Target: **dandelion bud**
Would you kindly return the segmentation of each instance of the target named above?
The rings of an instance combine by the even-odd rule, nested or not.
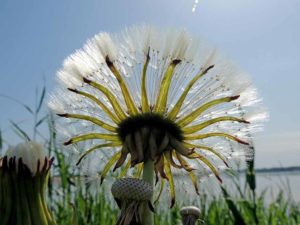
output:
[[[188,206],[181,208],[180,213],[182,217],[182,224],[185,225],[195,225],[200,216],[200,212],[199,208],[198,208],[194,206]]]
[[[31,225],[37,224],[42,225],[57,225],[52,216],[48,210],[45,199],[45,193],[47,185],[50,167],[51,167],[53,160],[47,157],[41,145],[34,142],[25,142],[7,150],[6,155],[0,159],[0,224]]]
[[[148,204],[150,210],[154,211],[153,207],[151,203],[151,199],[153,194],[153,187],[147,182],[139,179],[131,178],[124,178],[116,181],[112,186],[111,190],[114,197],[117,203],[121,210],[121,213],[116,224],[117,225],[126,225],[135,224],[137,225],[142,224],[141,212],[141,208],[142,204]]]

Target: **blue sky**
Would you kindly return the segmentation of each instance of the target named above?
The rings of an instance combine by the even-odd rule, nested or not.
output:
[[[45,77],[48,91],[52,89],[55,83],[55,73],[60,67],[64,58],[77,49],[81,47],[86,40],[101,31],[108,31],[117,32],[127,26],[144,23],[160,26],[184,27],[193,34],[203,37],[236,63],[241,68],[250,74],[261,95],[270,114],[270,121],[266,124],[265,131],[257,135],[256,142],[257,150],[256,155],[257,167],[300,165],[300,130],[299,126],[300,104],[300,46],[299,42],[300,38],[300,0],[283,1],[279,0],[200,0],[196,12],[192,13],[193,0],[116,0],[106,1],[102,0],[70,1],[55,0],[47,1],[29,0],[25,1],[7,0],[0,0],[0,93],[13,97],[28,105],[34,105],[36,88],[42,86]],[[19,122],[21,127],[27,131],[31,130],[31,117],[21,106],[0,96],[0,127],[7,142],[13,143],[20,141],[11,131],[9,120]]]

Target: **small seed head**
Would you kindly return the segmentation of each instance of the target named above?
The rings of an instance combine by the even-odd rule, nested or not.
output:
[[[200,209],[194,206],[185,206],[187,207],[182,207],[180,211],[181,216],[185,216],[190,215],[197,217],[197,219],[199,218],[200,214]]]
[[[113,195],[116,199],[125,200],[146,201],[150,201],[153,193],[153,189],[152,185],[145,181],[139,179],[131,178],[124,178],[116,181],[112,186],[111,190]]]

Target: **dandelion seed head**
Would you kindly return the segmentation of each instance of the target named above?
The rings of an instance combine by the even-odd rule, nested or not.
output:
[[[8,161],[12,158],[15,158],[16,162],[16,168],[18,168],[18,164],[20,159],[22,159],[22,163],[27,166],[33,175],[37,173],[38,167],[40,171],[41,170],[42,170],[45,160],[47,157],[42,145],[41,144],[36,142],[29,141],[27,142],[21,143],[13,147],[9,147],[5,155],[7,157]]]
[[[98,163],[89,163],[89,167],[98,165],[102,182],[113,166],[119,176],[139,177],[143,168],[143,163],[150,159],[154,161],[158,180],[168,179],[170,192],[174,193],[174,186],[170,182],[173,176],[178,183],[177,174],[184,174],[190,176],[194,189],[198,192],[198,177],[214,176],[220,181],[219,171],[229,166],[232,159],[250,157],[254,154],[246,154],[253,133],[261,130],[263,122],[267,117],[260,98],[247,75],[241,71],[217,51],[201,39],[192,37],[186,30],[164,29],[143,25],[126,28],[121,34],[100,33],[86,43],[82,49],[78,50],[64,61],[63,67],[57,74],[58,86],[50,98],[49,105],[60,117],[59,129],[63,134],[65,145],[71,149],[76,148],[80,154],[78,163],[94,160]]]

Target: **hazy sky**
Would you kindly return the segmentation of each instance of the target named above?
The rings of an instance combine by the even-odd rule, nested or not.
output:
[[[143,23],[161,26],[184,27],[193,34],[203,37],[218,48],[227,56],[237,63],[239,67],[250,74],[270,114],[270,121],[266,124],[265,131],[257,135],[256,142],[256,162],[259,167],[300,165],[300,130],[299,126],[300,104],[300,43],[300,0],[200,0],[196,12],[192,13],[193,0],[91,0],[79,1],[53,0],[49,1],[31,0],[22,1],[12,0],[0,0],[0,93],[13,97],[28,105],[34,106],[36,87],[41,87],[45,76],[48,91],[53,89],[56,71],[60,68],[63,59],[75,50],[81,47],[87,39],[101,31],[119,31],[126,26]],[[21,141],[11,131],[9,120],[20,122],[20,126],[27,131],[31,130],[31,117],[24,109],[17,104],[0,96],[0,128],[6,141],[11,142]]]

